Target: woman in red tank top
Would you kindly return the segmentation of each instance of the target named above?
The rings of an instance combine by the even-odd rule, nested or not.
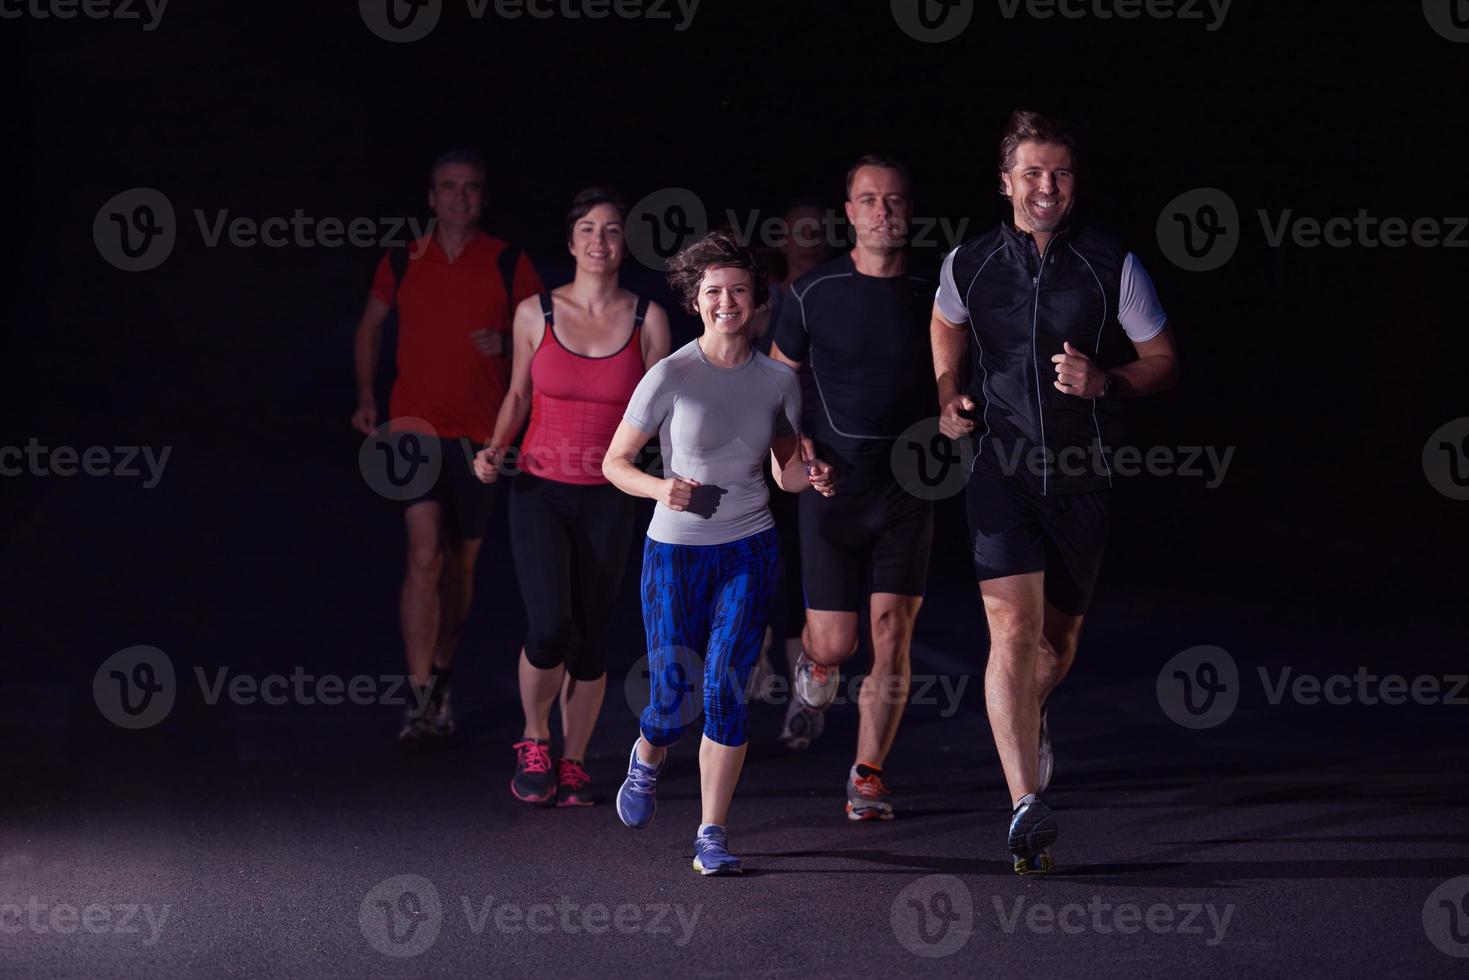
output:
[[[511,439],[529,420],[510,494],[510,531],[513,559],[528,618],[528,633],[519,662],[520,693],[525,720],[522,738],[513,745],[518,758],[511,792],[524,803],[591,806],[584,754],[602,704],[606,683],[601,641],[620,587],[635,533],[636,504],[602,477],[601,462],[631,395],[647,369],[670,352],[671,336],[665,310],[619,286],[619,268],[626,253],[623,226],[627,208],[615,192],[593,187],[578,194],[565,220],[566,240],[577,267],[572,283],[520,302],[514,318],[511,380],[489,446],[475,458],[475,473],[487,483],[510,471]],[[549,722],[551,706],[559,697],[563,738],[561,759],[553,766]]]

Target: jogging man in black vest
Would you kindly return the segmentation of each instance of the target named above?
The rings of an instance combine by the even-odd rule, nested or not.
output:
[[[1120,399],[1161,392],[1177,383],[1178,371],[1173,336],[1151,282],[1134,255],[1095,230],[1069,222],[1078,188],[1075,140],[1065,129],[1035,113],[1018,111],[1011,116],[999,153],[1000,192],[1012,202],[1014,220],[953,250],[943,263],[930,333],[944,435],[972,439],[975,456],[966,494],[974,561],[991,637],[985,684],[988,714],[1014,806],[1008,840],[1017,874],[1050,871],[1057,824],[1041,796],[1050,781],[1052,759],[1044,703],[1074,661],[1078,636],[1101,562],[1108,526],[1107,491],[1113,483],[1108,454],[1119,445]],[[1107,350],[1124,336],[1138,356],[1124,363]],[[969,367],[966,385],[960,386],[966,354]]]

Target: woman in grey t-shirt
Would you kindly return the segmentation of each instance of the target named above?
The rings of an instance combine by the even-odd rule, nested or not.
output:
[[[650,697],[617,801],[618,816],[631,828],[645,827],[654,816],[656,782],[668,750],[703,710],[704,720],[700,755],[703,817],[695,843],[694,868],[704,874],[738,873],[741,865],[728,851],[724,824],[747,747],[746,699],[749,676],[761,647],[777,577],[778,543],[761,468],[768,453],[778,486],[792,493],[811,487],[828,496],[835,492],[833,470],[820,460],[803,461],[799,450],[800,390],[795,372],[752,349],[749,333],[754,312],[767,301],[767,285],[752,253],[727,232],[714,232],[677,255],[670,265],[669,282],[704,323],[704,334],[654,366],[638,385],[607,453],[602,472],[623,492],[657,500],[645,547],[641,586],[650,675]],[[637,469],[633,458],[657,433],[667,475],[661,480]]]

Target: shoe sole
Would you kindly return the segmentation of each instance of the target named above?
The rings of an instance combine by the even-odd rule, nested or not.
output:
[[[1018,876],[1027,876],[1035,874],[1050,874],[1054,869],[1054,862],[1049,852],[1044,851],[1030,857],[1014,857],[1014,870]]]
[[[884,821],[894,819],[895,814],[891,808],[869,807],[856,809],[849,801],[846,805],[846,813],[849,820],[854,821]]]
[[[837,689],[839,685],[833,683],[830,695],[823,703],[814,703],[807,698],[799,688],[794,689],[795,698],[802,707],[819,712],[823,712],[833,704],[838,691]]]
[[[594,806],[596,801],[589,798],[562,798],[558,796],[556,803],[556,808],[581,808]]]
[[[731,867],[725,866],[718,867],[711,869],[704,868],[696,856],[692,863],[692,869],[704,876],[730,876],[742,874],[743,869],[738,866]]]
[[[542,805],[553,799],[555,795],[554,789],[541,797],[530,797],[521,795],[512,780],[510,788],[513,796],[518,800],[524,803],[536,805]]]

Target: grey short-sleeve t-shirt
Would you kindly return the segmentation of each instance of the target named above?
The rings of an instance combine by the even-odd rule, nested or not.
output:
[[[675,512],[658,502],[647,534],[653,540],[669,544],[712,545],[738,540],[774,526],[762,467],[767,465],[772,437],[800,433],[801,395],[796,372],[753,349],[751,358],[739,367],[722,368],[707,361],[696,339],[656,364],[640,381],[623,416],[627,422],[642,432],[658,432],[666,476],[698,481],[689,510]]]

